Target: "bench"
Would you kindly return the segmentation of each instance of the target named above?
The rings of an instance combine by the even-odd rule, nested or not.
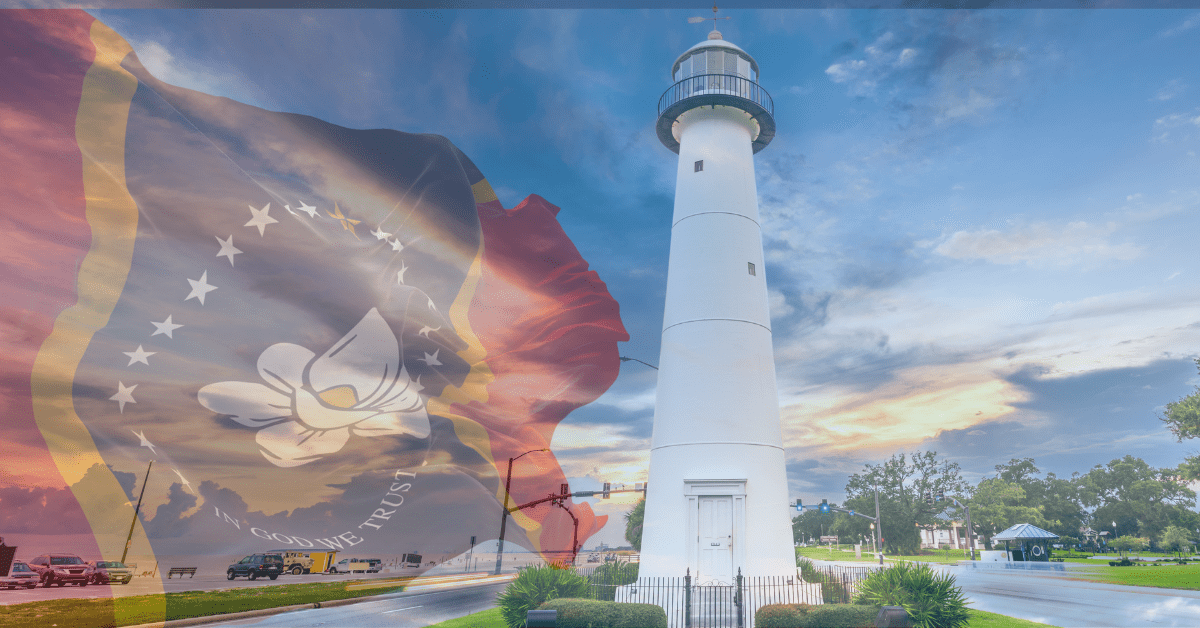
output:
[[[180,575],[180,577],[187,575],[193,578],[197,570],[195,567],[172,567],[168,573],[168,579],[171,579],[175,575]]]

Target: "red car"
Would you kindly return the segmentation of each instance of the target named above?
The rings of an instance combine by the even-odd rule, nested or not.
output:
[[[82,587],[88,585],[92,577],[92,568],[79,557],[72,554],[52,553],[39,556],[28,562],[28,566],[38,573],[42,585],[47,588],[53,585],[62,586],[68,583],[75,583]]]
[[[20,561],[14,561],[12,565],[8,576],[0,577],[0,587],[4,587],[10,589],[25,587],[30,589],[35,588],[39,581],[38,573],[34,571],[26,564]]]

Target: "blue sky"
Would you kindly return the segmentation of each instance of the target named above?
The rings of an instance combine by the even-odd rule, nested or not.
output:
[[[730,10],[719,30],[759,61],[762,86],[774,97],[777,136],[756,158],[783,425],[793,497],[840,501],[847,476],[898,452],[932,448],[960,463],[972,482],[1012,457],[1034,457],[1042,470],[1067,475],[1130,453],[1158,466],[1175,466],[1197,446],[1175,443],[1155,414],[1200,384],[1192,359],[1200,352],[1200,276],[1194,240],[1200,231],[1200,83],[1200,11],[1180,10],[745,10]],[[618,300],[631,339],[621,352],[655,364],[661,328],[676,157],[653,134],[657,99],[670,85],[670,63],[712,27],[685,21],[708,10],[542,10],[276,11],[92,10],[132,44],[148,70],[167,82],[354,128],[388,128],[447,136],[475,162],[508,208],[534,193],[563,208],[557,218]],[[655,372],[630,361],[605,397],[567,417],[554,438],[555,453],[579,489],[601,481],[633,482],[645,479],[654,400]],[[598,504],[597,512],[617,515],[598,540],[616,543],[627,500]]]

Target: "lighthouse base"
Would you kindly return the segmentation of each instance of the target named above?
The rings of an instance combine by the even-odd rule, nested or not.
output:
[[[760,576],[795,576],[796,568],[791,524],[787,507],[787,491],[783,448],[750,443],[713,443],[662,447],[652,451],[649,488],[642,536],[640,576],[678,578],[689,572],[695,585],[733,585],[738,572]]]

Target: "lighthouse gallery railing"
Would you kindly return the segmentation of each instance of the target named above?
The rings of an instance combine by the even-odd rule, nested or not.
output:
[[[703,74],[684,78],[667,89],[659,99],[658,112],[660,116],[667,110],[680,101],[693,97],[718,94],[734,96],[750,101],[765,109],[767,113],[773,116],[773,101],[769,94],[756,82],[741,76],[725,74]]]

